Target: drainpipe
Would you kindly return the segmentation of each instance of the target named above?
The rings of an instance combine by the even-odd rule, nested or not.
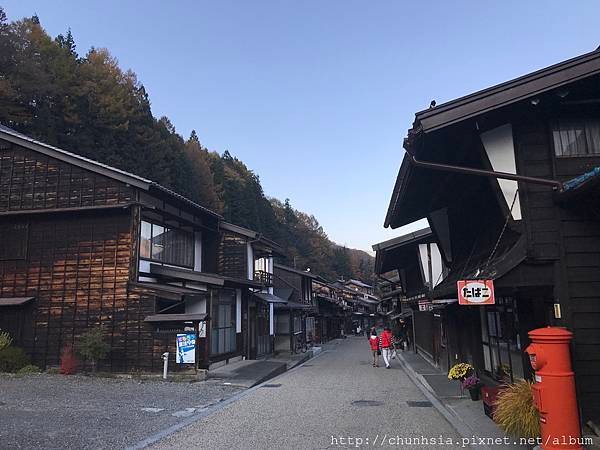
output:
[[[554,190],[563,191],[563,183],[559,181],[555,180],[533,177],[489,170],[457,166],[453,165],[418,160],[414,155],[407,150],[411,163],[415,166],[435,170],[459,173],[490,177],[500,179],[504,179],[516,181],[520,181],[525,183],[538,184],[552,186]]]

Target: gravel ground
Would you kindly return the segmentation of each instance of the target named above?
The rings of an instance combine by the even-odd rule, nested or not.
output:
[[[305,449],[375,447],[423,449],[442,448],[460,448],[460,438],[451,426],[427,399],[394,360],[391,369],[373,368],[367,339],[352,337],[338,343],[329,351],[299,367],[268,382],[269,386],[263,386],[155,444],[154,449]],[[440,438],[446,439],[441,446],[421,442],[417,445],[406,445],[407,439]]]
[[[237,393],[240,389],[210,381],[198,383],[183,383],[87,377],[36,374],[19,377],[0,374],[0,449],[111,449],[122,448],[135,443],[152,434],[178,423],[208,405],[217,403]]]

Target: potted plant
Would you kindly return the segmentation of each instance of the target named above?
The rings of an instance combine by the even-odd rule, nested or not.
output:
[[[467,363],[458,363],[451,368],[448,373],[448,379],[460,381],[461,395],[462,397],[463,391],[462,383],[474,370],[473,366]]]
[[[498,394],[495,404],[495,408],[493,419],[506,434],[521,438],[536,438],[540,436],[540,432],[539,413],[533,402],[532,387],[532,383],[525,380],[520,380],[512,384],[506,385]]]
[[[453,380],[458,380],[462,381],[474,370],[473,366],[467,363],[458,363],[452,367],[449,371],[448,375],[448,379]]]
[[[472,374],[463,379],[461,383],[461,387],[463,390],[468,389],[470,396],[473,401],[478,401],[480,398],[480,389],[482,385],[481,381],[478,376],[474,372]]]

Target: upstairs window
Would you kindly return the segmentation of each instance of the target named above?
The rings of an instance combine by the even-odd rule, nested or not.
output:
[[[193,267],[194,263],[194,241],[193,234],[182,230],[167,227],[154,223],[142,221],[141,227],[140,252],[140,257],[167,264],[186,267]]]
[[[586,120],[569,120],[559,121],[553,124],[552,131],[556,157],[574,157],[600,155],[600,119],[588,119]]]

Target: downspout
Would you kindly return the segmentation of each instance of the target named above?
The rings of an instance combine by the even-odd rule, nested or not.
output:
[[[406,150],[408,156],[411,163],[416,166],[434,170],[451,172],[490,177],[500,179],[504,179],[516,181],[520,181],[525,183],[538,184],[552,186],[554,190],[561,192],[563,191],[563,183],[559,181],[555,180],[533,177],[489,170],[465,167],[419,160],[410,152]]]

